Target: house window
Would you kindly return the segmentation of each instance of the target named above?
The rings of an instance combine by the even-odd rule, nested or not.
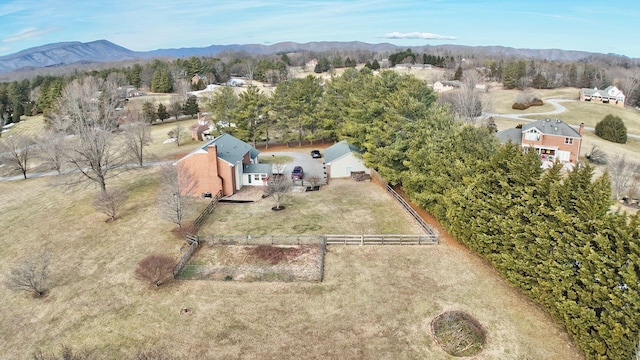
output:
[[[573,145],[573,143],[574,139],[572,138],[565,138],[564,144],[569,145]]]
[[[261,180],[264,180],[262,181],[266,180],[267,176],[266,174],[261,174]]]
[[[525,140],[532,141],[539,141],[540,139],[540,134],[537,130],[533,129],[532,129],[525,132]]]
[[[258,174],[254,174],[254,180],[260,180],[260,175]]]

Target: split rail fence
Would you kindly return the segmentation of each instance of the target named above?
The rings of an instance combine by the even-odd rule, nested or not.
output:
[[[365,234],[361,235],[325,235],[325,243],[328,245],[434,245],[438,244],[438,236],[434,234],[426,235],[376,235]]]

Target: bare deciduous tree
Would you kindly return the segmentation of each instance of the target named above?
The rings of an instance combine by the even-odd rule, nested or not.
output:
[[[7,137],[6,137],[4,141],[0,143],[0,157],[16,171],[20,171],[25,179],[27,179],[28,164],[33,143],[32,139],[22,135],[12,135]]]
[[[178,165],[165,164],[161,166],[159,174],[160,189],[158,197],[160,214],[163,218],[176,224],[181,228],[185,217],[193,203],[194,190],[197,185],[197,181],[191,173],[186,169]]]
[[[177,101],[172,101],[169,106],[169,112],[170,116],[174,116],[175,120],[178,121],[178,119],[182,112],[182,103],[176,100]]]
[[[610,175],[612,186],[613,194],[616,200],[620,199],[627,194],[627,192],[634,181],[634,178],[640,176],[640,165],[627,160],[625,156],[616,155],[608,164],[608,170]]]
[[[125,146],[129,155],[142,167],[144,163],[144,148],[149,145],[152,141],[150,133],[150,125],[146,122],[142,113],[132,110],[127,113],[127,122],[121,127],[124,131]]]
[[[141,260],[136,269],[136,277],[141,280],[148,281],[156,286],[159,286],[171,277],[176,263],[174,259],[168,255],[152,254]]]
[[[482,114],[482,94],[480,90],[475,87],[482,79],[481,75],[475,71],[468,71],[464,73],[462,85],[459,89],[452,91],[450,95],[453,110],[459,117],[469,122],[474,122],[476,118]]]
[[[64,151],[65,139],[65,135],[66,134],[50,129],[37,139],[39,158],[60,174],[65,160]]]
[[[276,175],[269,178],[267,182],[267,195],[273,197],[275,204],[275,206],[271,209],[276,210],[280,210],[284,208],[281,203],[292,186],[292,182],[286,177],[281,175]]]
[[[191,84],[189,80],[185,79],[180,79],[174,82],[174,92],[179,96],[175,99],[174,103],[179,103],[177,104],[183,103],[186,99],[187,98],[187,94],[191,89]]]
[[[173,129],[172,131],[173,135],[176,140],[175,143],[176,141],[177,146],[180,146],[181,144],[181,139],[185,134],[185,128],[180,123],[176,123],[176,125]]]
[[[117,85],[113,82],[100,82],[90,76],[81,80],[75,80],[66,86],[59,99],[51,120],[55,129],[69,133],[73,135],[65,148],[65,160],[80,172],[83,178],[94,181],[102,191],[106,192],[106,181],[114,169],[118,169],[121,164],[123,152],[113,145],[113,132],[118,126],[118,117],[117,110],[120,99],[118,94]]]
[[[109,217],[109,221],[113,221],[117,219],[120,210],[126,201],[127,199],[127,194],[123,190],[119,189],[111,189],[103,192],[104,191],[99,192],[94,200],[93,205],[96,210],[108,216]]]
[[[625,76],[621,78],[618,82],[618,86],[623,92],[626,96],[625,99],[625,103],[629,103],[629,101],[632,97],[633,94],[640,84],[640,72],[637,68],[633,69],[631,73],[625,72]]]
[[[24,291],[32,293],[34,296],[39,297],[43,296],[48,290],[49,286],[48,277],[49,268],[51,257],[49,251],[45,251],[40,254],[30,258],[25,261],[12,270],[5,281],[5,284],[9,289],[17,291]]]

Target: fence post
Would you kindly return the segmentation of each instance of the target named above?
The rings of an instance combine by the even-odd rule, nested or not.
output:
[[[364,244],[364,234],[361,235],[361,240],[360,245],[363,246]]]

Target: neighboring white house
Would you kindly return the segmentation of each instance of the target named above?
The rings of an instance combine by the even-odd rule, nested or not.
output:
[[[328,178],[338,178],[351,177],[351,172],[358,171],[363,171],[369,175],[370,171],[365,165],[363,160],[359,155],[361,152],[357,148],[350,144],[345,139],[325,149],[325,164]]]
[[[597,87],[593,89],[587,88],[581,88],[579,95],[581,101],[586,101],[602,103],[607,103],[619,106],[624,108],[625,100],[625,96],[623,92],[614,86],[609,86],[604,89],[597,90]]]
[[[433,86],[433,90],[436,92],[443,92],[451,90],[460,88],[462,86],[462,82],[461,82],[457,80],[452,80],[454,81],[439,81],[435,82]]]

